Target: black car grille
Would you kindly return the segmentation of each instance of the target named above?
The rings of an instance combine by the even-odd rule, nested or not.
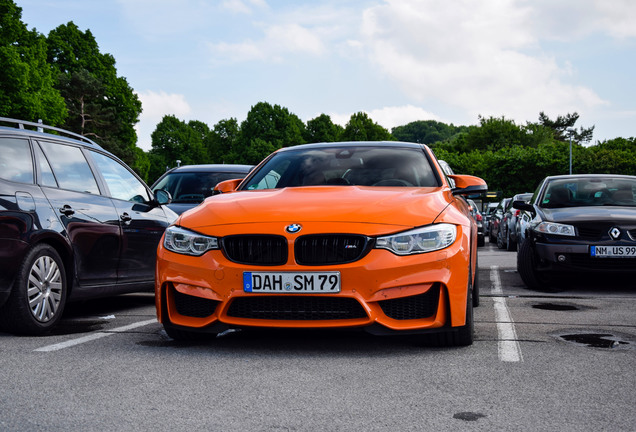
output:
[[[381,301],[378,302],[385,315],[391,318],[398,320],[418,319],[432,317],[437,311],[440,290],[438,283],[426,292],[418,295],[393,299]]]
[[[608,230],[603,231],[603,227],[601,227],[597,226],[577,226],[578,234],[579,238],[586,240],[592,240],[596,241],[600,240],[603,235],[603,232],[607,232]]]
[[[185,316],[200,318],[206,317],[212,315],[215,311],[219,303],[218,301],[187,295],[174,290],[174,300],[176,309],[179,314]]]
[[[636,259],[630,258],[596,258],[583,254],[568,254],[566,257],[565,265],[581,270],[616,271],[623,271],[636,273]]]
[[[303,321],[318,320],[358,319],[367,317],[366,312],[356,299],[344,297],[293,296],[284,295],[278,296],[259,296],[250,297],[241,297],[234,299],[228,310],[227,315],[231,317],[258,319],[283,320],[299,320]]]
[[[302,265],[328,265],[348,263],[353,262],[358,260],[368,253],[370,242],[367,237],[360,235],[334,234],[325,234],[321,235],[308,235],[300,237],[296,240],[294,249],[296,262]]]
[[[287,262],[288,254],[287,240],[283,236],[261,235],[236,235],[223,238],[222,243],[223,250],[228,259],[237,263],[252,265],[282,265]]]

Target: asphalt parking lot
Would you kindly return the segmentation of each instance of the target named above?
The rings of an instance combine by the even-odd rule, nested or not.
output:
[[[515,270],[515,253],[498,250],[487,242],[479,257],[482,304],[475,310],[476,342],[466,348],[437,348],[422,346],[409,338],[379,337],[353,331],[329,332],[233,331],[205,343],[176,343],[167,337],[155,318],[153,294],[138,294],[72,305],[53,334],[43,337],[18,337],[0,332],[0,430],[60,431],[181,430],[265,431],[432,430],[595,430],[632,431],[636,422],[636,288],[632,282],[610,279],[582,280],[551,294],[527,290]]]

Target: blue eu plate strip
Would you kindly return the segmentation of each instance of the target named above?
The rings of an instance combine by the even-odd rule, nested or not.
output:
[[[244,272],[243,276],[244,290],[246,292],[252,292],[252,273],[250,272]]]

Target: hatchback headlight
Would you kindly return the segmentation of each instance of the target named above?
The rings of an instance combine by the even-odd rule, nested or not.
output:
[[[199,256],[212,249],[218,249],[218,239],[215,237],[207,236],[176,226],[171,226],[166,229],[163,245],[168,250],[177,253],[195,256]]]
[[[575,236],[575,230],[574,226],[565,224],[554,223],[548,222],[540,222],[534,229],[538,232],[546,234],[568,236]]]
[[[375,247],[389,250],[398,255],[409,255],[429,252],[442,249],[448,247],[455,241],[457,234],[457,229],[455,225],[443,223],[415,229],[392,235],[377,238]]]

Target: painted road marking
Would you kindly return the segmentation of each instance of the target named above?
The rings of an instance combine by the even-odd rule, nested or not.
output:
[[[150,319],[152,320],[143,321],[120,327],[112,329],[107,332],[97,332],[89,335],[63,342],[35,349],[36,352],[50,352],[60,350],[95,340],[114,334],[124,332],[154,323],[159,322],[155,319]]]
[[[503,294],[498,266],[491,266],[490,271],[490,277],[492,284],[491,292],[493,295],[493,300],[498,333],[498,355],[500,360],[506,362],[517,362],[522,361],[522,355],[514,324]]]

